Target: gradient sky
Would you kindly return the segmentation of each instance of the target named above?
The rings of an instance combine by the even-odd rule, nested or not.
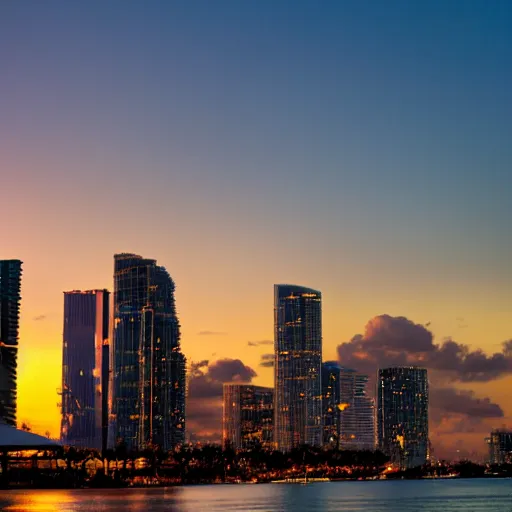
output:
[[[420,324],[429,321],[438,341],[447,336],[490,352],[512,336],[511,313],[512,119],[512,3],[508,1],[250,1],[24,1],[0,3],[0,210],[2,221],[0,257],[24,260],[19,389],[19,419],[29,421],[36,430],[58,432],[57,388],[60,384],[63,290],[112,287],[113,253],[128,251],[159,259],[175,279],[185,355],[191,360],[238,357],[258,371],[258,382],[272,384],[272,369],[258,368],[259,357],[270,347],[248,348],[247,341],[273,338],[273,283],[294,282],[322,290],[324,302],[324,359],[335,357],[337,344],[364,330],[365,323],[377,314],[403,315]],[[512,417],[512,407],[504,400],[510,379],[477,388],[499,401]]]

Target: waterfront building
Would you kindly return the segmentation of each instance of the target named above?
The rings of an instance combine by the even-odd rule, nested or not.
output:
[[[342,405],[341,418],[341,444],[344,449],[355,450],[375,450],[375,413],[374,400],[368,396],[368,376],[360,373],[352,369],[342,368],[340,379]]]
[[[233,383],[225,383],[223,387],[223,446],[229,446],[236,450],[245,450],[260,447],[264,449],[271,449],[273,445],[273,388],[262,387],[249,384]]]
[[[414,367],[393,367],[379,370],[377,388],[378,407],[377,414],[378,438],[379,449],[391,457],[391,460],[403,469],[411,468],[423,465],[427,460],[429,437],[428,411],[429,399],[429,389],[426,369]]]
[[[324,443],[337,448],[353,450],[375,450],[374,401],[367,394],[368,376],[359,373],[354,370],[341,367],[337,362],[325,362],[322,367],[323,399],[323,428],[324,434],[323,439]]]
[[[274,439],[276,448],[285,452],[304,444],[318,446],[322,445],[322,384],[321,379],[322,347],[321,293],[316,290],[295,285],[279,284],[274,287],[275,372],[274,425]]]
[[[0,260],[0,421],[12,426],[16,426],[17,400],[17,362],[21,289],[22,262],[18,260]]]
[[[108,290],[64,291],[63,363],[62,367],[61,412],[61,440],[62,444],[83,448],[93,448],[104,451],[107,445],[108,423],[109,350],[109,310],[110,294]]]
[[[489,458],[490,464],[512,464],[512,430],[501,429],[497,429],[492,431],[487,441],[489,445]]]
[[[154,259],[147,259],[135,254],[117,254],[114,258],[114,326],[112,360],[113,395],[112,412],[112,431],[111,442],[124,441],[129,448],[141,449],[148,446],[156,445],[168,451],[185,441],[185,413],[186,361],[180,346],[180,327],[177,315],[174,296],[175,286],[174,282],[164,267],[158,265]]]
[[[323,420],[322,424],[323,428],[323,444],[332,447],[340,447],[340,435],[341,431],[340,424],[341,407],[342,407],[340,379],[341,367],[335,362],[323,362],[322,369],[322,398]]]

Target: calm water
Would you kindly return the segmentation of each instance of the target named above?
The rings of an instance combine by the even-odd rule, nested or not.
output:
[[[50,512],[77,511],[180,511],[187,512],[261,511],[269,512],[286,511],[301,512],[330,511],[357,512],[361,511],[378,512],[512,512],[512,480],[472,480],[373,482],[338,482],[310,484],[306,486],[281,484],[243,485],[217,485],[166,489],[93,491],[89,490],[67,491],[0,491],[0,511],[46,511]]]

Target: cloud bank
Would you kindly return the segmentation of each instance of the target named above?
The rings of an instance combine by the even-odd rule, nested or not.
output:
[[[392,317],[388,315],[381,315],[370,320],[366,326],[365,333],[354,336],[351,341],[338,345],[339,360],[346,366],[368,373],[373,373],[380,367],[398,365],[418,365],[428,369],[443,372],[445,377],[453,381],[466,382],[488,382],[512,373],[512,340],[502,343],[502,351],[488,356],[480,349],[472,350],[466,345],[448,339],[440,344],[434,344],[432,333],[423,326],[415,323],[403,317]]]
[[[258,341],[248,341],[248,346],[253,347],[263,345],[273,345],[274,343],[274,341],[270,340],[260,340]]]

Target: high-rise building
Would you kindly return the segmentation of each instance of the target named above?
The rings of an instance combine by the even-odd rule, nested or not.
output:
[[[367,395],[367,389],[368,377],[353,370],[341,367],[335,362],[325,362],[322,369],[323,395],[323,407],[324,443],[341,449],[358,450],[375,450],[374,410],[374,400]]]
[[[487,440],[489,447],[489,458],[490,464],[508,464],[512,463],[512,430],[497,429],[492,431],[490,436]]]
[[[109,303],[110,293],[106,290],[90,290],[64,292],[63,364],[62,369],[61,440],[64,444],[84,448],[106,449],[108,429],[109,361]]]
[[[0,421],[16,427],[17,397],[17,360],[20,304],[21,298],[20,292],[21,286],[22,262],[18,260],[0,260]]]
[[[391,457],[392,461],[400,465],[403,470],[423,465],[427,459],[429,438],[428,417],[429,389],[426,369],[414,367],[393,367],[379,370],[377,388],[378,406],[377,415],[378,437],[379,449]]]
[[[340,377],[342,406],[341,417],[341,444],[344,449],[355,450],[375,450],[375,413],[374,400],[367,395],[368,376],[351,369],[343,368]]]
[[[156,261],[133,254],[117,254],[114,258],[114,326],[112,361],[113,395],[112,415],[113,441],[123,440],[130,448],[143,448],[150,445],[157,445],[168,451],[185,441],[185,358],[180,349],[180,329],[174,298],[175,284],[164,267],[157,265]]]
[[[228,383],[223,385],[223,444],[237,450],[242,449],[251,449],[257,447],[268,449],[273,447],[273,388],[262,387],[248,384]]]
[[[322,442],[322,384],[321,379],[322,347],[321,295],[319,291],[295,285],[280,284],[274,287],[275,367],[274,430],[274,439],[277,450],[288,451],[302,444],[321,446]]]
[[[340,438],[341,432],[341,410],[342,406],[340,381],[341,367],[335,362],[330,361],[322,364],[322,397],[323,419],[323,444],[327,446],[340,448],[341,442]]]

